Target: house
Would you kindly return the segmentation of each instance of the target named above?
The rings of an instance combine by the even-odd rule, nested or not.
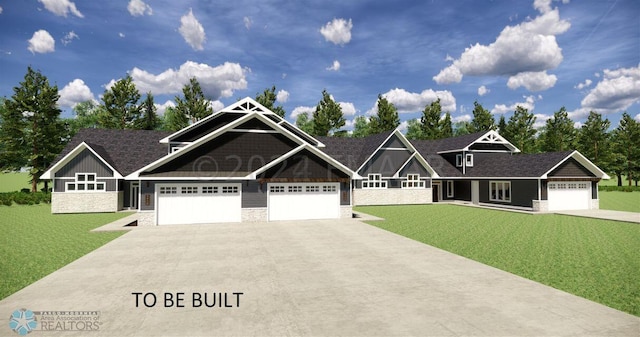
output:
[[[577,151],[525,155],[495,131],[491,131],[440,140],[410,141],[398,130],[362,138],[312,137],[250,98],[245,98],[175,133],[135,130],[83,129],[75,136],[41,178],[53,180],[52,213],[114,212],[125,208],[139,211],[139,225],[350,218],[354,205],[427,204],[451,200],[538,211],[598,208],[598,180],[609,177]]]

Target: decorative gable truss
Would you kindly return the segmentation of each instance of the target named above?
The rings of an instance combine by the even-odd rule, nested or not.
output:
[[[489,130],[481,136],[468,144],[462,146],[458,149],[452,149],[445,151],[439,151],[438,154],[458,152],[465,152],[469,151],[482,152],[504,152],[517,153],[521,151],[506,139],[493,130]]]

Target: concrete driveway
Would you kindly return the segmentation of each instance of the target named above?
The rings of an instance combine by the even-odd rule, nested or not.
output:
[[[34,311],[38,320],[37,331],[44,328],[60,332],[33,331],[29,336],[141,336],[164,335],[174,336],[237,335],[355,335],[520,336],[639,336],[640,324],[639,318],[402,237],[354,220],[342,221],[320,221],[198,225],[137,229],[130,232],[0,302],[0,336],[14,336],[9,327],[9,318],[14,310],[25,308]],[[144,306],[144,296],[140,294],[138,308],[133,293],[146,293],[147,305],[156,296],[155,307]],[[210,306],[214,292],[217,300],[214,307],[206,307],[203,300],[206,293]],[[172,293],[172,301],[164,302],[164,293]],[[182,307],[176,307],[176,296],[183,298]],[[48,323],[43,315],[58,321]],[[76,331],[90,327],[93,331]],[[96,323],[81,322],[88,319]]]

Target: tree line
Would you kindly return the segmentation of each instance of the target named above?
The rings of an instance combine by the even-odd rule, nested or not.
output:
[[[73,106],[74,118],[63,119],[57,103],[59,97],[57,85],[52,86],[41,72],[28,67],[24,80],[14,87],[12,98],[0,98],[0,170],[13,170],[29,167],[32,180],[32,191],[36,190],[37,182],[42,174],[73,135],[83,128],[135,129],[177,131],[212,114],[213,110],[196,78],[192,78],[182,89],[182,95],[174,98],[176,105],[168,107],[162,117],[158,115],[153,94],[148,91],[143,98],[128,74],[103,92],[102,102],[86,101]],[[576,129],[564,107],[555,113],[540,131],[533,127],[537,118],[525,108],[518,106],[508,121],[502,115],[497,124],[491,113],[474,101],[473,118],[469,121],[453,123],[450,112],[443,113],[439,98],[424,107],[421,118],[408,121],[407,134],[408,139],[438,139],[491,130],[495,130],[525,153],[562,151],[576,149],[604,170],[618,176],[618,185],[622,184],[622,174],[637,183],[640,177],[640,126],[626,111],[618,126],[612,130],[609,120],[592,111],[584,125]],[[297,116],[296,126],[314,136],[362,137],[396,129],[401,124],[397,108],[382,95],[378,95],[375,115],[355,117],[353,132],[345,130],[346,121],[341,107],[325,89],[311,116],[304,113]],[[276,105],[277,98],[276,87],[272,86],[257,94],[255,100],[284,119],[286,114],[284,107]]]

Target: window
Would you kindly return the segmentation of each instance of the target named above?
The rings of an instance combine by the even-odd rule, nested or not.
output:
[[[160,189],[159,193],[162,194],[177,194],[177,187],[173,186],[175,187],[160,187]]]
[[[456,167],[462,167],[463,165],[462,166],[463,162],[462,159],[462,154],[457,154],[456,157]]]
[[[322,191],[325,192],[336,192],[336,186],[334,185],[323,185],[322,187]]]
[[[269,191],[272,193],[284,193],[285,191],[285,187],[281,185],[270,185],[269,187]]]
[[[489,194],[490,192],[489,200],[494,201],[511,202],[511,183],[508,181],[490,181],[490,187]]]
[[[198,187],[194,186],[182,186],[181,189],[181,193],[184,194],[197,194],[198,192]]]
[[[288,192],[291,193],[301,193],[303,189],[302,190],[302,186],[296,185],[291,185],[289,186],[288,187]]]
[[[387,188],[387,181],[382,181],[381,174],[370,174],[369,173],[367,181],[363,181],[363,188],[366,189],[377,189],[375,188],[382,189]]]
[[[402,188],[424,188],[425,186],[425,182],[420,180],[420,175],[418,174],[409,174],[407,175],[407,179],[406,181],[402,181]]]
[[[466,154],[465,159],[467,168],[468,167],[473,167],[473,154]]]
[[[447,181],[447,197],[452,198],[450,197],[454,197],[454,181]]]
[[[306,186],[305,191],[305,192],[309,193],[318,192],[320,191],[320,186],[316,185],[311,185],[313,186]]]
[[[75,181],[66,183],[66,191],[76,191],[80,192],[87,191],[93,192],[98,191],[106,191],[106,182],[96,182],[96,173],[75,173]]]
[[[212,186],[203,186],[202,189],[202,193],[205,194],[217,194],[218,192],[218,187]]]
[[[238,187],[236,186],[223,186],[222,189],[222,194],[233,194],[238,193]]]

